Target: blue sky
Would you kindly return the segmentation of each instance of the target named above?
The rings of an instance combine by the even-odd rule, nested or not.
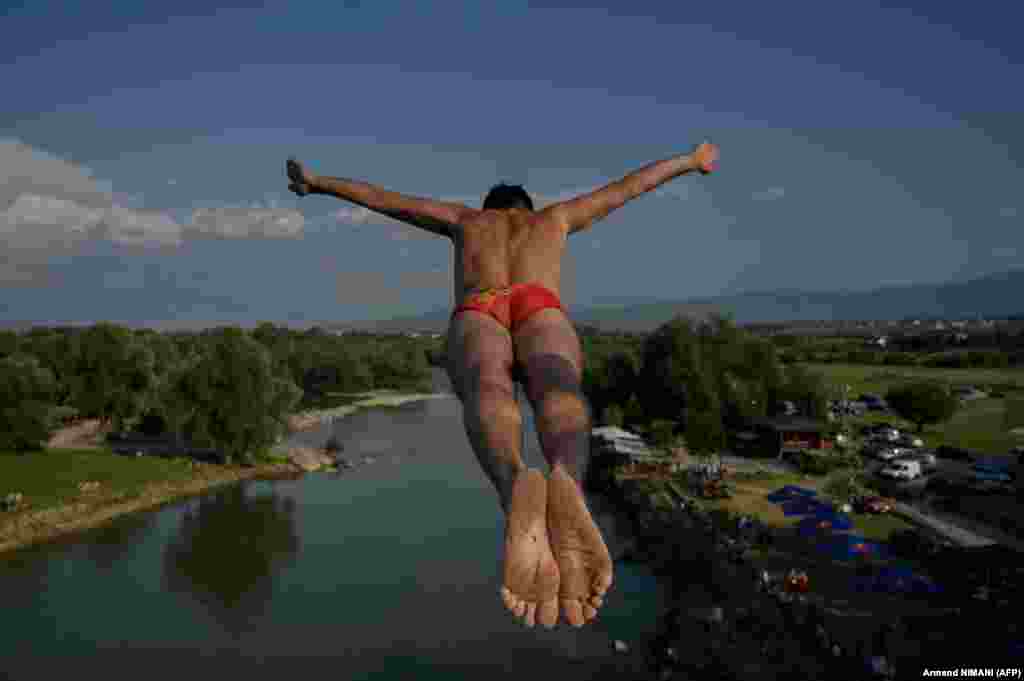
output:
[[[445,240],[367,215],[336,199],[290,196],[283,171],[285,157],[295,155],[317,172],[369,181],[403,192],[478,203],[496,181],[521,182],[544,204],[617,178],[645,163],[686,151],[706,137],[722,146],[722,172],[712,177],[681,177],[570,240],[564,276],[565,301],[573,306],[626,300],[680,298],[761,289],[867,289],[886,283],[948,280],[1024,265],[1024,105],[1020,10],[1006,2],[910,3],[898,8],[868,2],[564,3],[505,0],[500,3],[437,2],[231,3],[62,3],[37,1],[0,5],[0,79],[6,93],[0,112],[0,318],[7,320],[228,321],[239,322],[386,319],[451,305],[451,251]]]

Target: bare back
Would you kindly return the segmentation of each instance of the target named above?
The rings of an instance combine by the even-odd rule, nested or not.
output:
[[[550,212],[519,209],[474,211],[469,219],[452,231],[455,248],[454,295],[456,304],[475,290],[532,282],[541,284],[556,294],[560,295],[561,262],[569,229]]]

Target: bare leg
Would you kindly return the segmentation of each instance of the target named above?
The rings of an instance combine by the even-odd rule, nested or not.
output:
[[[527,469],[521,458],[521,437],[522,417],[515,399],[510,370],[512,359],[511,339],[500,325],[480,314],[468,312],[454,322],[449,334],[449,372],[464,407],[464,420],[468,437],[479,462],[498,493],[500,504],[506,516],[504,579],[501,595],[506,607],[531,627],[537,622],[552,628],[558,621],[558,568],[551,551],[547,528],[547,484],[541,472]]]
[[[548,481],[547,521],[553,552],[560,571],[559,601],[564,618],[576,627],[595,617],[612,582],[613,565],[606,545],[586,505],[582,482],[589,452],[590,423],[589,410],[580,387],[582,360],[578,338],[569,322],[559,310],[542,310],[527,321],[516,336],[516,349],[526,376],[528,394],[536,412],[538,433],[545,457],[552,466]]]

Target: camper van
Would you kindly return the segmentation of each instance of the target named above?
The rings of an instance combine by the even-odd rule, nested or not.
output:
[[[917,461],[903,460],[898,460],[883,468],[878,475],[896,480],[912,480],[922,476],[921,464]]]

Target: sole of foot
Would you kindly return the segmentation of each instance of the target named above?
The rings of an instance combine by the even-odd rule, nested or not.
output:
[[[580,485],[564,469],[555,466],[548,479],[547,518],[551,545],[560,573],[559,603],[565,620],[577,628],[594,619],[613,580],[613,563],[603,538],[587,507]]]
[[[557,625],[559,608],[559,570],[552,553],[547,527],[547,482],[540,471],[531,469],[519,474],[514,483],[506,521],[504,571],[504,583],[501,589],[501,596],[506,608],[528,627],[534,627],[538,622],[549,629]]]

